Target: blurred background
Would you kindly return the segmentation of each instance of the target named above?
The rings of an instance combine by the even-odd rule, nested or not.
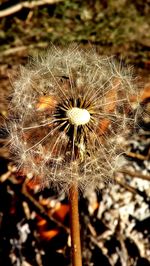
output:
[[[118,175],[114,184],[102,184],[99,192],[91,190],[80,196],[79,200],[83,265],[88,266],[145,266],[150,265],[150,155],[150,30],[150,1],[134,0],[105,0],[99,1],[87,0],[37,0],[33,1],[1,0],[0,5],[0,122],[0,242],[0,266],[28,266],[71,265],[70,256],[69,212],[68,199],[63,195],[57,195],[55,191],[47,189],[40,191],[38,186],[30,174],[25,175],[17,172],[14,164],[10,158],[9,151],[5,143],[7,133],[4,128],[5,122],[8,118],[9,101],[11,97],[13,80],[20,64],[25,65],[31,56],[40,51],[48,48],[51,44],[67,46],[71,43],[79,43],[81,47],[89,48],[94,46],[101,55],[114,56],[126,64],[133,65],[142,93],[140,101],[143,108],[140,125],[136,133],[132,134],[128,142],[128,154],[129,164],[128,168]]]

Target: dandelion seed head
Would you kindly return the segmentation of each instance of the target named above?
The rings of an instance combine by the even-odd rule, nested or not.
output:
[[[52,186],[67,191],[72,182],[77,182],[80,190],[92,185],[96,188],[102,180],[110,180],[119,165],[118,158],[121,157],[124,151],[124,139],[134,124],[134,119],[132,106],[131,95],[137,95],[135,84],[132,79],[130,70],[122,68],[120,63],[116,64],[113,58],[103,58],[94,51],[85,51],[75,46],[66,48],[51,47],[46,53],[33,58],[31,62],[25,67],[21,67],[19,74],[13,85],[12,99],[10,105],[10,122],[8,128],[10,135],[11,150],[14,158],[17,163],[18,168],[22,168],[31,173],[38,178],[41,186]]]

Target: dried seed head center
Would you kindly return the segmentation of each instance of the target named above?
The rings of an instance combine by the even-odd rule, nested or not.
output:
[[[90,120],[90,112],[89,114],[88,110],[76,107],[74,107],[72,108],[68,110],[67,110],[66,114],[69,119],[70,123],[76,126],[83,125],[87,124]]]

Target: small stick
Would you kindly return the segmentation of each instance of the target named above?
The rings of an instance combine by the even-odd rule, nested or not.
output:
[[[36,7],[48,4],[54,4],[63,0],[37,0],[35,1],[30,1],[32,2],[25,1],[21,3],[16,3],[18,4],[12,5],[12,6],[0,11],[0,18],[8,16],[13,14],[23,9],[23,8],[27,8],[32,9]]]
[[[132,158],[138,159],[141,160],[147,160],[148,158],[148,156],[145,156],[137,153],[131,152],[127,152],[126,155]]]
[[[147,175],[143,174],[139,171],[131,171],[126,169],[123,169],[119,170],[119,172],[125,174],[126,175],[130,175],[128,176],[133,177],[141,179],[150,181],[150,175]]]
[[[48,215],[45,209],[27,190],[27,187],[26,186],[27,182],[25,181],[22,186],[22,190],[21,190],[23,197],[24,195],[27,201],[28,199],[28,202],[32,204],[41,216],[49,222],[51,222],[51,221],[55,223],[55,224],[61,228],[62,228],[68,233],[71,231],[59,221],[57,220],[52,216]]]
[[[76,184],[74,182],[70,188],[69,192],[70,210],[70,221],[71,237],[72,255],[72,265],[75,266],[82,266],[81,246],[80,239],[80,230],[79,219],[78,202],[78,188]]]

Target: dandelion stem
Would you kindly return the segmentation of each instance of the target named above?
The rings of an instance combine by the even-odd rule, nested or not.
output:
[[[78,189],[77,184],[72,184],[69,191],[70,209],[70,221],[71,237],[72,255],[72,265],[75,266],[82,266],[81,246],[80,239],[80,230],[79,219],[78,202]]]

